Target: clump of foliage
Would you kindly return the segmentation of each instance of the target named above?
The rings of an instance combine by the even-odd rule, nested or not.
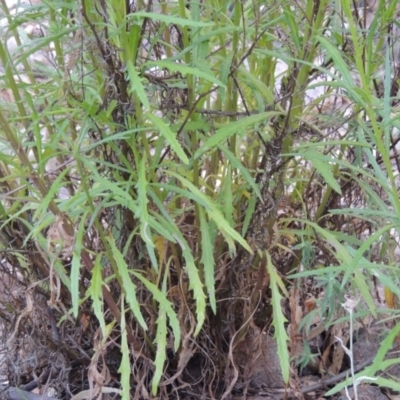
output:
[[[167,398],[175,393],[227,397],[240,379],[233,351],[251,329],[271,329],[276,339],[283,381],[288,384],[291,358],[300,359],[293,345],[300,331],[308,331],[317,314],[328,328],[338,320],[345,293],[362,299],[358,316],[369,312],[377,319],[381,311],[372,294],[377,286],[384,285],[388,299],[399,295],[397,264],[400,207],[397,150],[399,124],[397,114],[400,51],[396,1],[380,1],[371,7],[345,1],[221,2],[216,0],[165,2],[45,2],[11,8],[2,0],[2,38],[0,42],[1,83],[0,128],[1,229],[2,273],[8,277],[1,314],[15,347],[27,334],[42,344],[40,349],[56,368],[72,360],[74,375],[59,378],[74,381],[73,393],[90,388],[93,394],[119,392],[123,398]],[[63,359],[56,362],[47,353],[56,349]],[[316,301],[307,308],[310,292]],[[303,309],[303,319],[298,319],[297,308]],[[12,291],[13,284],[26,291]],[[377,382],[392,388],[390,381]],[[64,384],[62,395],[70,394]],[[49,325],[49,333],[39,329]]]

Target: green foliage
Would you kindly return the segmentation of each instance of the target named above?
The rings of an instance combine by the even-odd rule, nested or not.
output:
[[[228,359],[227,349],[244,339],[250,321],[261,330],[273,326],[285,384],[289,382],[290,355],[287,328],[309,331],[313,319],[304,314],[304,322],[287,320],[294,315],[290,286],[310,285],[318,298],[316,314],[330,326],[341,317],[338,307],[346,293],[362,297],[362,307],[378,318],[380,313],[374,297],[373,279],[400,298],[396,252],[400,230],[399,168],[395,161],[398,130],[398,97],[399,28],[394,25],[397,1],[379,2],[368,27],[363,19],[363,9],[347,1],[253,2],[184,1],[126,5],[114,0],[99,4],[92,2],[46,2],[10,10],[2,0],[0,52],[0,115],[1,249],[29,283],[47,282],[39,288],[53,305],[69,311],[76,320],[86,308],[92,308],[96,321],[92,328],[106,340],[117,342],[121,356],[119,370],[123,399],[133,395],[131,385],[167,399],[171,385],[183,372],[199,343],[207,343],[216,359]],[[213,361],[215,371],[204,372],[205,388],[215,377],[230,373],[225,362]],[[145,365],[149,379],[139,378],[134,363]],[[304,310],[306,293],[301,293],[296,305]],[[35,35],[25,28],[28,21],[40,30]],[[390,381],[379,378],[379,385],[395,387]],[[389,347],[385,343],[378,355],[381,359]],[[393,27],[391,41],[382,33]],[[18,260],[11,255],[27,250]],[[376,374],[375,363],[367,373]]]

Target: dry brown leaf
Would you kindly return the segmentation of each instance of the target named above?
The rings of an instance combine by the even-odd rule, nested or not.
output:
[[[53,250],[59,254],[65,259],[71,256],[74,247],[75,241],[75,236],[71,236],[67,231],[65,227],[65,223],[63,215],[57,215],[56,220],[50,227],[47,234],[48,251]]]
[[[102,396],[102,388],[108,384],[110,380],[110,374],[104,358],[105,353],[107,348],[109,344],[105,338],[100,339],[101,331],[99,328],[96,332],[94,340],[94,348],[95,352],[92,358],[91,364],[89,365],[88,372],[89,389],[90,397],[88,398],[94,398],[98,395],[98,399],[101,400]],[[100,357],[102,362],[101,365],[101,370],[99,370],[99,361]]]

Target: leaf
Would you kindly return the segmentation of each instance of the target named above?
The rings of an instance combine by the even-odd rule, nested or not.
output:
[[[334,190],[341,195],[341,190],[340,186],[337,182],[332,172],[333,165],[331,163],[335,162],[335,160],[331,158],[315,152],[308,151],[300,154],[305,158],[311,161],[314,167],[317,171],[324,179],[327,184]]]
[[[334,189],[337,193],[342,194],[340,186],[337,182],[332,172],[332,165],[328,163],[325,163],[321,161],[316,159],[311,159],[313,165],[316,169],[322,176],[327,184]]]
[[[111,248],[116,264],[117,264],[118,272],[121,278],[122,287],[126,296],[126,300],[137,321],[144,330],[148,329],[140,310],[140,306],[137,300],[136,295],[136,285],[132,281],[130,277],[128,267],[121,253],[117,247],[116,247],[114,239],[108,235],[107,240]]]
[[[150,220],[147,208],[148,201],[147,196],[146,164],[145,160],[145,156],[143,156],[140,162],[138,176],[138,181],[136,186],[138,193],[137,199],[138,203],[138,207],[137,211],[136,216],[140,218],[140,222],[141,228],[140,230],[142,239],[143,239],[146,245],[147,251],[150,258],[155,271],[158,271],[158,266],[156,257],[154,249],[154,245],[150,228]]]
[[[262,80],[257,78],[252,72],[246,69],[246,67],[240,66],[239,71],[240,75],[242,75],[247,85],[254,90],[261,94],[261,95],[268,104],[273,104],[275,101],[275,95],[270,89]],[[279,107],[279,105],[276,106]]]
[[[154,363],[155,369],[153,378],[152,383],[152,393],[154,397],[157,393],[160,381],[163,374],[164,365],[166,360],[167,336],[166,311],[161,306],[158,311],[157,325],[157,329],[156,336],[154,342],[156,345],[156,353]]]
[[[398,323],[389,333],[381,343],[378,351],[371,366],[369,368],[375,372],[380,371],[382,362],[383,363],[384,359],[388,352],[392,350],[392,346],[395,341],[398,337],[400,333],[400,324]]]
[[[200,278],[199,271],[196,266],[193,256],[190,251],[190,248],[187,242],[181,233],[174,224],[171,224],[172,234],[176,241],[182,249],[182,254],[185,260],[185,272],[187,273],[189,280],[189,287],[193,292],[193,296],[196,303],[196,309],[197,327],[195,333],[196,336],[200,331],[205,319],[206,299],[203,289],[203,285]],[[176,329],[179,330],[180,328],[178,321],[176,319]],[[171,323],[174,323],[175,319],[171,318]],[[175,336],[176,339],[178,336]]]
[[[231,71],[231,67],[233,58],[235,54],[235,51],[232,51],[225,55],[225,56],[222,61],[221,66],[219,71],[219,75],[222,83],[223,82],[224,83],[224,87],[220,87],[219,92],[221,96],[221,101],[224,101],[226,92],[226,85],[228,82],[229,75]]]
[[[185,241],[185,247],[181,250],[186,263],[186,272],[189,278],[189,287],[193,292],[193,296],[196,302],[196,310],[197,324],[194,336],[198,335],[203,325],[205,320],[206,298],[203,289],[203,285],[200,278],[198,269],[195,264],[194,259],[190,251],[188,244]]]
[[[164,22],[169,25],[176,25],[192,27],[200,27],[209,28],[215,25],[213,22],[207,22],[195,21],[190,19],[186,19],[170,15],[165,15],[161,13],[155,13],[141,11],[129,14],[128,19],[139,18],[147,18],[153,20]]]
[[[131,90],[132,92],[136,93],[139,99],[142,103],[144,108],[148,110],[150,110],[150,104],[140,77],[139,76],[134,65],[133,64],[132,60],[128,60],[127,63],[127,69]]]
[[[71,267],[71,292],[72,308],[74,317],[77,318],[78,316],[79,302],[79,284],[80,278],[81,258],[81,254],[83,246],[83,236],[86,231],[85,226],[86,218],[90,210],[89,207],[83,215],[80,222],[78,230],[76,234],[75,241],[72,258]]]
[[[354,281],[356,285],[367,305],[372,315],[376,318],[377,318],[377,312],[376,305],[375,305],[373,297],[372,297],[370,288],[366,282],[366,278],[363,273],[360,269],[354,269]]]
[[[269,111],[243,118],[238,121],[231,122],[226,126],[217,130],[214,134],[207,139],[194,154],[194,159],[197,159],[207,151],[216,147],[222,142],[230,137],[243,131],[250,126],[263,122],[267,122],[271,118],[274,116],[283,115],[283,112],[273,111]]]
[[[165,217],[167,223],[169,223],[171,234],[176,242],[178,243],[181,248],[186,264],[186,269],[189,279],[189,286],[193,291],[193,296],[196,302],[196,317],[198,321],[198,327],[196,332],[199,332],[204,321],[205,315],[205,309],[206,305],[205,300],[205,296],[203,290],[203,285],[200,278],[198,269],[197,269],[188,244],[158,197],[150,190],[149,193],[155,203],[159,208]],[[167,307],[167,312],[170,319],[170,324],[174,331],[175,339],[175,347],[180,340],[180,327],[179,322],[173,314],[173,309],[171,312],[171,317]],[[146,286],[151,283],[146,280],[141,280]],[[155,297],[156,292],[152,292]]]
[[[181,336],[180,323],[171,303],[168,299],[165,293],[159,290],[158,287],[144,277],[140,273],[131,270],[130,273],[134,275],[138,279],[142,282],[151,293],[153,297],[158,303],[160,308],[162,308],[166,313],[169,319],[169,324],[171,327],[174,334],[174,350],[177,351],[180,344]]]
[[[378,385],[379,387],[391,389],[392,391],[399,392],[400,390],[400,383],[393,379],[389,379],[379,376],[377,379],[372,382],[374,385]],[[398,365],[400,364],[400,360],[398,357],[397,359],[391,360],[389,361],[393,361],[393,365]]]
[[[90,285],[87,291],[87,295],[92,299],[92,304],[94,313],[96,317],[100,324],[101,330],[104,338],[106,332],[106,328],[104,316],[103,311],[103,301],[102,288],[103,282],[101,260],[104,253],[98,253],[94,261],[94,266],[92,270],[92,275]]]
[[[183,196],[196,202],[206,208],[208,207],[208,203],[202,198],[199,197],[188,190],[185,189],[180,187],[168,184],[158,183],[154,183],[150,186],[162,188],[162,190],[165,190],[166,192],[177,193]]]
[[[343,58],[341,53],[338,48],[333,45],[327,38],[323,37],[315,37],[321,44],[325,49],[327,51],[327,55],[334,61],[335,67],[340,73],[346,85],[346,88],[351,88],[355,86],[349,68]]]
[[[150,67],[165,68],[173,72],[180,72],[184,76],[187,74],[192,75],[199,78],[203,78],[219,86],[226,87],[223,83],[212,75],[206,73],[197,68],[189,66],[186,64],[175,63],[171,61],[165,60],[159,60],[155,61],[150,61],[145,64],[146,67]]]
[[[121,348],[122,358],[120,366],[117,372],[121,374],[120,378],[122,390],[122,400],[130,400],[130,376],[131,372],[130,361],[130,351],[128,345],[126,325],[125,317],[125,313],[121,311],[121,320],[120,324],[121,330]],[[121,296],[121,309],[124,310],[124,293]]]
[[[203,36],[195,36],[196,40],[194,40],[186,47],[181,51],[177,57],[182,59],[185,54],[194,51],[192,50],[207,44],[213,36],[215,36],[229,32],[231,33],[236,31],[240,31],[242,28],[233,26],[228,26],[223,28],[217,29],[213,31],[206,30]],[[229,63],[229,54],[224,57],[224,63],[228,58]],[[227,80],[220,79],[225,85]],[[205,54],[203,60],[209,58]],[[220,69],[223,70],[223,68]]]
[[[202,255],[201,262],[203,266],[204,270],[204,279],[209,298],[211,308],[216,315],[217,310],[216,306],[215,289],[215,278],[214,274],[215,266],[215,261],[213,252],[214,250],[214,245],[211,240],[211,236],[209,231],[210,227],[207,223],[204,211],[201,207],[199,210],[200,221],[201,237],[202,244],[201,242]]]
[[[141,158],[139,167],[138,180],[135,186],[137,190],[138,194],[138,206],[136,214],[141,220],[142,224],[148,224],[148,219],[149,217],[147,207],[148,202],[147,195],[147,191],[146,168],[146,164],[145,157]],[[149,240],[146,236],[146,232],[142,236],[145,242]]]
[[[184,164],[189,165],[189,160],[186,155],[184,151],[179,143],[176,138],[176,134],[162,121],[162,119],[156,116],[149,112],[146,116],[155,126],[159,130],[160,134],[164,137],[171,148],[174,151]]]
[[[293,8],[289,3],[285,3],[287,4],[282,4],[284,19],[285,24],[288,26],[290,34],[291,41],[292,41],[295,47],[297,52],[300,53],[301,49],[301,46],[300,37],[304,35],[299,33],[299,28]]]
[[[234,178],[232,174],[232,169],[229,164],[226,169],[225,176],[221,183],[218,198],[218,203],[222,209],[225,217],[227,221],[230,226],[234,226],[235,224],[233,217],[235,210],[233,205],[234,203],[233,197],[232,182]]]
[[[275,329],[275,333],[274,336],[277,342],[277,349],[280,362],[283,379],[286,384],[289,382],[290,362],[290,357],[288,349],[288,344],[289,338],[286,332],[285,325],[287,321],[282,310],[282,296],[279,289],[286,291],[285,286],[272,263],[270,254],[266,250],[265,255],[267,259],[267,270],[270,280],[270,286],[272,298],[273,319],[272,323]]]
[[[241,235],[242,233],[242,237],[245,237],[252,218],[255,210],[257,199],[253,196],[251,196],[248,202],[247,206],[244,220]]]

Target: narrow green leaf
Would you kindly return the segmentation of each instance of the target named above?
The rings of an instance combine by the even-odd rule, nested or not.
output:
[[[257,199],[253,196],[251,196],[248,202],[248,205],[246,209],[245,217],[241,234],[242,234],[242,237],[245,237],[252,218],[255,210]]]
[[[70,276],[71,284],[70,288],[71,296],[72,307],[73,317],[77,318],[79,311],[79,277],[81,264],[80,261],[80,253],[74,251],[71,264],[71,272]]]
[[[115,261],[117,265],[119,274],[121,278],[123,288],[126,298],[127,303],[129,304],[130,308],[139,324],[144,330],[148,329],[140,310],[140,306],[137,300],[136,295],[136,285],[132,281],[129,272],[128,266],[125,261],[121,253],[117,247],[113,238],[108,235],[107,240],[111,248]]]
[[[315,158],[311,158],[312,163],[315,168],[319,174],[323,177],[325,181],[330,187],[337,192],[337,193],[342,194],[340,186],[337,182],[332,172],[332,165],[328,163],[323,162]]]
[[[143,18],[141,19],[147,18],[152,20],[164,22],[169,25],[176,25],[192,27],[211,27],[215,25],[215,24],[211,22],[207,22],[195,21],[190,19],[186,19],[170,15],[165,15],[161,13],[154,13],[142,11],[137,12],[129,14],[128,19]]]
[[[366,280],[366,278],[363,273],[360,269],[354,269],[354,282],[359,290],[361,295],[366,303],[369,309],[369,310],[374,317],[377,318],[377,311],[376,306],[371,294],[371,288],[367,285]]]
[[[354,81],[351,75],[349,68],[343,58],[341,53],[338,48],[333,45],[327,38],[323,37],[316,37],[316,38],[326,50],[328,57],[331,57],[334,62],[336,68],[340,73],[346,85],[346,88],[351,88],[355,86]]]
[[[377,385],[382,388],[386,388],[391,389],[391,390],[396,392],[400,392],[400,383],[393,379],[390,379],[379,376],[378,379],[371,381],[372,384]],[[393,361],[392,365],[399,365],[400,363],[400,359],[398,358],[394,360]],[[388,367],[390,366],[389,364]]]
[[[157,329],[156,336],[154,341],[157,349],[155,358],[154,363],[155,369],[153,378],[152,383],[152,393],[154,397],[157,394],[158,388],[161,378],[163,374],[164,366],[166,359],[167,337],[167,321],[165,309],[160,307],[158,311],[157,325]]]
[[[261,94],[265,101],[269,104],[274,104],[275,100],[275,94],[270,89],[262,80],[257,77],[250,71],[243,66],[239,67],[239,72],[249,87]],[[279,105],[276,106],[279,108]]]
[[[173,235],[176,241],[182,249],[182,254],[185,260],[185,270],[188,276],[189,280],[189,287],[193,292],[193,297],[196,302],[196,307],[197,327],[195,333],[196,336],[200,331],[205,319],[206,299],[203,289],[203,285],[200,278],[199,272],[196,266],[193,256],[190,251],[190,247],[180,231],[175,226],[171,225],[173,229]],[[178,325],[176,329],[180,329]]]
[[[290,364],[290,357],[288,349],[288,344],[289,338],[286,332],[285,325],[287,321],[282,310],[282,297],[279,288],[285,287],[272,262],[270,254],[266,251],[265,255],[267,258],[267,270],[270,280],[270,286],[272,298],[273,318],[272,323],[275,329],[275,333],[274,336],[277,342],[277,346],[283,379],[286,384],[289,382]]]
[[[135,186],[137,190],[138,196],[137,200],[138,202],[137,216],[141,218],[141,222],[148,225],[148,213],[147,206],[148,202],[147,195],[146,164],[146,160],[144,155],[140,161],[138,176],[138,180],[136,186]],[[141,237],[146,236],[146,234]],[[146,241],[147,239],[143,239]]]
[[[186,155],[184,151],[176,138],[176,134],[171,130],[169,126],[164,123],[161,118],[157,117],[150,112],[145,115],[155,126],[159,131],[160,133],[165,139],[171,148],[177,155],[185,165],[189,164],[189,160]]]
[[[193,257],[190,252],[190,248],[188,244],[174,222],[162,203],[156,195],[150,190],[150,195],[161,211],[165,218],[169,223],[171,234],[176,242],[178,243],[182,250],[186,263],[186,272],[188,273],[190,289],[193,289],[193,296],[196,302],[196,314],[198,322],[198,327],[196,331],[199,332],[204,321],[205,315],[205,296],[202,288],[203,286],[197,269],[195,265]],[[165,308],[170,319],[170,323],[175,335],[175,346],[177,346],[180,341],[180,326],[179,322],[175,317],[173,310],[169,311],[168,307]],[[152,292],[158,302],[159,299],[157,291],[154,289]],[[142,281],[146,286],[150,284],[144,280]],[[162,301],[164,305],[168,303]]]
[[[219,74],[221,82],[225,85],[223,88],[222,85],[219,89],[219,92],[221,96],[221,101],[225,101],[226,87],[228,81],[229,75],[231,71],[231,67],[233,58],[235,54],[235,51],[231,51],[223,58],[220,69]]]
[[[187,74],[192,75],[199,78],[203,78],[219,86],[226,87],[220,80],[216,78],[212,75],[206,73],[197,68],[189,66],[186,64],[175,63],[171,61],[165,60],[158,60],[156,61],[150,61],[144,64],[146,67],[150,67],[165,68],[173,72],[180,72],[184,76]]]
[[[311,161],[317,172],[321,174],[327,184],[333,188],[337,192],[341,195],[341,189],[334,176],[332,170],[334,164],[341,164],[341,160],[316,152],[311,151],[299,152],[298,156],[299,154],[306,159]]]
[[[293,8],[290,3],[282,3],[283,13],[285,17],[283,21],[284,22],[286,23],[289,29],[290,36],[291,40],[295,46],[296,49],[299,54],[301,50],[300,37],[302,34],[300,36],[299,30],[298,21],[296,21],[296,17],[295,17]]]
[[[196,329],[194,334],[196,337],[199,333],[204,323],[205,319],[206,301],[206,297],[203,290],[203,285],[200,278],[198,269],[195,264],[194,259],[190,251],[189,245],[185,242],[184,248],[182,249],[182,253],[186,263],[186,272],[189,278],[189,287],[193,292],[193,296],[196,302],[196,310],[197,324]]]
[[[231,122],[226,126],[217,130],[214,134],[209,137],[199,149],[195,153],[193,158],[197,159],[207,151],[213,149],[225,140],[234,135],[242,132],[248,127],[262,122],[266,122],[274,116],[283,115],[283,112],[273,111],[269,111],[243,118],[238,121]]]
[[[131,269],[130,273],[132,274],[143,283],[150,292],[159,305],[159,307],[164,309],[169,319],[169,325],[171,326],[174,336],[174,350],[177,351],[180,344],[181,334],[180,323],[171,303],[166,296],[166,294],[160,291],[157,286],[152,283],[139,273]]]
[[[92,270],[92,275],[90,285],[87,291],[87,295],[91,298],[94,313],[98,321],[99,321],[103,336],[104,338],[106,334],[106,328],[104,316],[103,311],[103,299],[102,288],[103,282],[101,260],[104,253],[98,253],[94,261],[94,267]]]
[[[138,181],[136,186],[138,193],[137,202],[138,200],[138,208],[136,216],[140,218],[140,222],[141,228],[140,227],[141,236],[144,241],[153,266],[156,271],[158,271],[158,265],[156,256],[154,250],[154,245],[151,232],[150,225],[150,219],[147,208],[148,201],[147,196],[147,186],[148,184],[146,178],[146,160],[144,155],[140,162],[138,176]]]
[[[391,98],[390,100],[391,95],[392,75],[390,57],[390,49],[388,45],[386,49],[385,60],[385,67],[384,90],[383,113],[383,130],[385,142],[385,146],[384,147],[387,154],[385,156],[390,157],[391,136],[390,131],[390,125],[389,125],[391,109]]]
[[[83,247],[83,236],[86,231],[85,225],[87,216],[90,210],[88,208],[83,215],[79,224],[78,230],[76,234],[72,257],[71,266],[71,297],[73,314],[76,319],[78,317],[79,305],[79,284],[80,278],[81,258],[81,254]]]
[[[384,359],[388,352],[392,350],[392,346],[395,341],[400,333],[400,323],[397,323],[397,324],[389,333],[385,338],[385,339],[381,341],[379,349],[370,368],[372,369],[376,372],[380,370],[380,367]]]
[[[235,225],[234,221],[233,216],[235,210],[233,204],[234,204],[232,186],[232,181],[234,178],[232,175],[232,169],[230,165],[226,169],[225,177],[221,183],[220,192],[218,198],[218,203],[221,207],[225,218],[230,226],[234,226]]]
[[[169,241],[174,242],[175,242],[171,232],[172,232],[171,223],[164,218],[160,215],[156,213],[153,214],[155,215],[152,214],[149,220],[150,226],[162,236]]]
[[[158,272],[158,267],[157,258],[154,249],[154,244],[153,242],[149,240],[150,241],[146,242],[146,246],[147,252],[150,258],[152,265],[156,272]],[[149,236],[148,236],[149,238],[151,237]]]
[[[208,204],[203,198],[199,197],[188,190],[185,189],[180,187],[168,184],[158,183],[154,183],[150,186],[162,188],[164,190],[169,193],[176,193],[187,198],[192,200],[196,202],[202,206],[206,208],[208,207]]]
[[[103,279],[102,272],[103,268],[101,265],[101,260],[104,253],[98,253],[94,261],[94,266],[92,270],[92,277],[90,281],[90,285],[86,293],[91,297],[92,301],[93,308],[94,314],[99,322],[101,330],[104,337],[106,330],[106,324],[104,319],[103,308],[103,292],[102,288],[103,284]]]
[[[134,65],[133,64],[132,60],[127,60],[127,70],[130,84],[131,92],[135,92],[142,103],[144,108],[148,110],[150,110],[150,104],[143,85],[142,80],[139,76]]]
[[[120,366],[117,372],[121,374],[120,378],[122,390],[121,396],[122,400],[130,400],[130,388],[131,390],[130,379],[131,370],[130,363],[130,352],[128,344],[126,326],[125,315],[124,308],[125,310],[124,299],[124,293],[121,296],[121,324],[120,322],[121,330],[121,348],[122,358]]]
[[[201,242],[202,255],[201,262],[203,266],[204,270],[204,279],[209,298],[211,308],[216,315],[215,281],[214,273],[215,269],[215,261],[213,252],[214,250],[214,244],[211,239],[211,236],[209,231],[210,227],[206,220],[205,214],[203,208],[199,208],[200,221],[201,237],[202,244]]]

